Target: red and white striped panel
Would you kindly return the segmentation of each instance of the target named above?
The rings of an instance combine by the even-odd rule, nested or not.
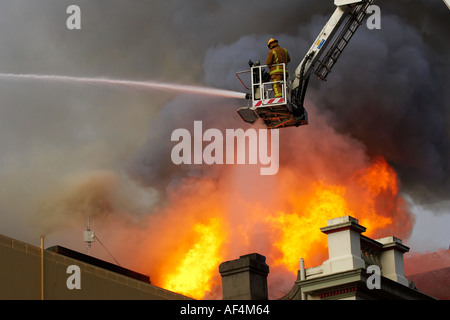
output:
[[[274,99],[270,99],[255,101],[254,103],[254,107],[257,107],[274,104],[281,104],[285,103],[285,99],[283,98],[272,98]]]

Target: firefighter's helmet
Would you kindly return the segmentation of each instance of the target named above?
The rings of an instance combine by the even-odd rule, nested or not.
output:
[[[277,40],[273,38],[271,38],[268,42],[268,47],[270,48],[272,43],[276,43],[274,42],[278,43],[278,40]]]

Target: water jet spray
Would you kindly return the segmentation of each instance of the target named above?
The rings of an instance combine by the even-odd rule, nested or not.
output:
[[[123,86],[133,88],[149,89],[180,92],[192,94],[213,96],[220,97],[242,99],[246,99],[246,94],[244,93],[207,87],[195,86],[170,83],[155,81],[141,81],[123,80],[103,78],[77,77],[67,76],[28,74],[8,74],[0,73],[0,78],[6,79],[23,80],[48,81],[67,83],[94,84],[100,85]]]

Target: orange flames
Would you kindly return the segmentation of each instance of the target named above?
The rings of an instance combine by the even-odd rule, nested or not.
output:
[[[177,266],[175,271],[166,275],[164,287],[169,290],[189,295],[195,298],[202,298],[205,292],[211,290],[212,284],[210,280],[221,261],[220,250],[224,242],[225,236],[221,231],[221,219],[213,218],[206,224],[198,223],[193,226],[194,236],[196,238],[195,242],[182,258]]]
[[[338,185],[321,180],[313,182],[309,188],[302,188],[294,183],[289,184],[290,192],[284,188],[282,194],[264,195],[251,179],[243,189],[230,187],[238,176],[240,171],[227,175],[219,182],[209,178],[189,178],[172,194],[170,207],[153,221],[154,227],[150,233],[152,239],[162,244],[154,246],[150,245],[151,251],[149,261],[155,263],[151,275],[154,283],[166,289],[199,299],[206,298],[220,298],[221,282],[218,267],[221,262],[237,258],[243,254],[257,252],[266,256],[271,269],[269,276],[269,287],[272,273],[290,274],[289,282],[292,286],[298,267],[300,258],[304,258],[308,267],[320,264],[327,258],[327,237],[320,232],[320,228],[325,226],[328,219],[349,215],[359,219],[360,223],[367,228],[367,236],[385,236],[387,231],[403,235],[411,228],[411,220],[402,199],[398,196],[398,184],[397,175],[384,159],[380,158],[366,168],[359,170]],[[255,205],[257,197],[268,198],[261,204]],[[265,179],[254,175],[255,179]]]
[[[279,212],[265,219],[279,232],[278,240],[273,244],[282,254],[274,263],[285,266],[289,271],[297,272],[299,257],[312,258],[317,263],[326,258],[324,252],[327,246],[327,238],[320,232],[320,228],[326,226],[327,220],[348,215],[358,218],[361,224],[367,228],[367,235],[374,234],[393,224],[392,210],[396,209],[395,204],[398,190],[396,174],[383,159],[378,159],[371,167],[358,171],[343,185],[331,185],[321,181],[313,184],[313,191],[308,200],[299,202],[294,208],[294,213]],[[379,211],[377,207],[380,203],[391,210],[387,211]]]

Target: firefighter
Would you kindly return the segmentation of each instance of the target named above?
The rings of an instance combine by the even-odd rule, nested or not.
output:
[[[286,63],[286,78],[288,75],[287,65],[291,60],[288,51],[284,48],[278,45],[278,40],[272,38],[268,42],[269,51],[268,56],[266,60],[266,65],[270,66],[270,72],[271,82],[276,82],[272,84],[274,92],[276,98],[283,96],[282,87],[282,83],[279,82],[284,80],[283,71],[283,66],[278,64]]]

